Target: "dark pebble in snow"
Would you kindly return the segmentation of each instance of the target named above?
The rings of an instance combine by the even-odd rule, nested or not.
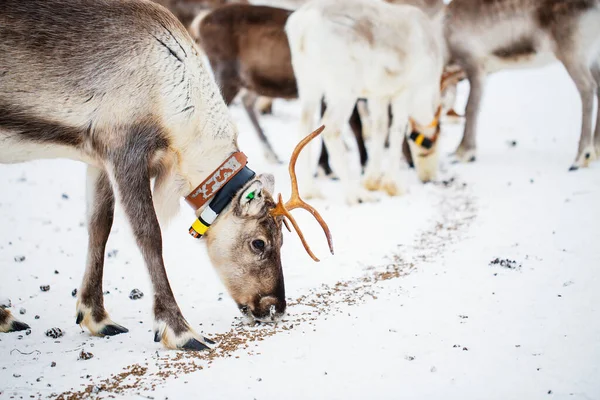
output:
[[[64,193],[61,195],[62,199],[66,199],[65,200],[69,199],[69,196],[65,193]]]
[[[50,290],[50,285],[42,285],[41,284],[40,289],[42,292],[46,292]]]
[[[103,295],[107,295],[110,294],[110,291],[106,290],[108,291],[105,291],[104,290]]]
[[[55,364],[57,363],[53,361],[53,363],[52,361],[50,366],[52,367],[56,367],[57,364]]]
[[[51,337],[55,339],[62,337],[64,334],[64,332],[59,328],[55,327],[55,328],[48,329],[45,333],[45,334],[47,337]]]
[[[129,297],[130,299],[135,300],[140,299],[145,295],[138,289],[134,289],[130,292]]]
[[[509,145],[512,147],[516,147],[517,145],[517,141],[515,140],[511,140],[513,141],[509,141]]]
[[[14,261],[19,263],[25,261],[26,257],[24,256],[15,256],[14,259]]]
[[[59,272],[60,271],[56,270],[55,269],[54,274],[59,274]]]
[[[40,320],[40,316],[39,315],[35,315],[34,319],[38,320],[39,318]]]
[[[84,352],[86,351],[82,350],[79,355],[78,360],[88,360],[94,357],[94,355],[93,354],[89,352]]]
[[[41,382],[42,378],[40,377],[39,376],[36,380],[36,382]]]
[[[76,297],[77,295],[77,290],[75,287],[71,293],[72,297]]]
[[[546,393],[551,394],[552,394],[552,390],[550,390]]]
[[[113,258],[117,256],[118,252],[118,250],[116,249],[114,249],[112,250],[107,253],[107,257],[109,258]]]
[[[18,378],[22,377],[20,376],[22,375],[14,373],[13,376],[13,377]]]
[[[26,314],[26,309],[24,308],[20,308],[19,313],[22,315]]]
[[[26,331],[26,335],[30,335],[31,333],[31,329],[27,329]]]

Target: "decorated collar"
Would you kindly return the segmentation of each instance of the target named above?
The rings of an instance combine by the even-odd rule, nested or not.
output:
[[[226,160],[205,180],[185,198],[188,204],[195,210],[202,208],[210,199],[211,201],[192,225],[189,230],[190,235],[196,238],[201,238],[206,232],[219,215],[229,204],[239,190],[249,181],[255,176],[255,172],[251,170],[246,166],[247,162],[247,158],[245,154],[241,152],[234,153]]]

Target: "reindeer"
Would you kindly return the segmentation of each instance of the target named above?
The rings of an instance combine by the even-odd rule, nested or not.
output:
[[[237,146],[237,131],[214,81],[204,66],[197,48],[183,26],[163,7],[145,0],[28,0],[3,0],[0,10],[0,53],[0,163],[13,163],[44,158],[69,158],[87,163],[87,216],[89,243],[85,274],[78,294],[76,323],[85,327],[94,335],[112,335],[127,332],[126,328],[112,321],[103,305],[102,281],[105,246],[112,226],[115,202],[121,202],[150,275],[154,291],[154,340],[169,348],[202,350],[214,343],[193,331],[183,316],[174,298],[163,263],[160,222],[165,223],[179,210],[179,198],[184,196],[198,217],[190,229],[192,236],[204,238],[210,260],[243,314],[260,321],[275,321],[283,315],[286,305],[283,273],[280,256],[282,222],[286,217],[302,235],[288,210],[302,206],[316,216],[331,243],[328,227],[316,211],[298,198],[292,166],[301,148],[320,131],[315,132],[301,143],[292,156],[291,167],[293,182],[292,200],[285,204],[273,201],[274,178],[270,174],[257,175],[246,166],[247,159]],[[17,321],[4,309],[0,309],[0,331],[22,330],[28,326]]]
[[[292,62],[297,80],[302,110],[300,126],[301,131],[312,125],[312,119],[321,97],[325,96],[328,107],[323,118],[325,124],[324,139],[329,150],[332,167],[345,186],[347,203],[352,204],[370,200],[370,196],[349,172],[340,133],[342,124],[347,121],[358,98],[366,98],[373,123],[371,152],[365,174],[364,186],[369,190],[382,189],[391,195],[401,194],[403,184],[400,178],[400,153],[404,134],[408,136],[418,176],[424,181],[433,179],[437,168],[437,150],[436,141],[439,134],[440,92],[439,86],[443,67],[442,39],[440,30],[435,28],[427,15],[417,8],[409,5],[394,5],[372,0],[323,0],[309,2],[289,17],[286,27],[292,54]],[[381,174],[381,161],[388,129],[388,106],[390,102],[394,116],[390,132],[390,146],[391,160],[385,172]],[[301,167],[307,197],[320,195],[311,179],[311,172],[306,159]],[[410,131],[405,130],[410,116],[412,120]]]
[[[222,91],[226,104],[230,105],[241,90],[245,89],[242,98],[242,103],[263,145],[265,157],[272,162],[280,161],[259,124],[255,109],[255,105],[259,96],[274,98],[293,99],[298,95],[288,40],[284,28],[289,16],[293,11],[266,6],[256,6],[244,4],[233,4],[218,8],[195,19],[190,28],[192,35],[205,52],[215,75],[216,80]],[[363,139],[359,114],[355,108],[349,122],[357,142],[362,166],[366,164],[367,154]],[[328,161],[327,150],[323,147],[319,163],[327,175],[331,172]]]
[[[451,61],[463,66],[470,84],[470,92],[466,109],[466,121],[463,138],[456,152],[458,159],[464,161],[475,161],[476,133],[480,106],[486,74],[505,68],[543,65],[556,59],[563,64],[578,89],[582,104],[582,121],[580,141],[576,158],[570,170],[586,167],[600,154],[600,112],[598,112],[595,135],[592,126],[594,95],[600,95],[600,0],[454,0],[448,5],[445,22],[445,35]]]

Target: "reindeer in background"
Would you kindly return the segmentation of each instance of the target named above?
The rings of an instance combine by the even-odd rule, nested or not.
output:
[[[115,202],[120,202],[127,217],[151,278],[154,291],[155,340],[167,347],[200,350],[213,343],[195,332],[182,315],[171,290],[163,261],[160,222],[165,223],[178,212],[180,197],[185,197],[198,216],[190,231],[195,237],[204,236],[210,260],[242,313],[257,320],[272,321],[283,315],[286,307],[283,271],[281,263],[282,224],[287,217],[301,234],[288,210],[304,207],[317,217],[331,242],[328,228],[315,210],[299,199],[294,175],[292,200],[284,205],[280,195],[277,203],[273,200],[274,180],[272,175],[257,175],[246,166],[246,159],[237,146],[237,131],[214,81],[205,67],[197,48],[183,26],[162,6],[143,0],[102,1],[90,0],[4,0],[0,9],[0,52],[4,55],[0,59],[0,163],[14,163],[43,158],[69,158],[87,163],[87,217],[89,237],[86,269],[77,302],[76,323],[86,327],[94,335],[114,335],[128,330],[112,321],[104,307],[102,285],[105,246],[112,226]],[[28,326],[18,321],[6,310],[0,308],[0,332],[24,329]],[[292,157],[291,171],[299,151],[318,131],[303,141]]]
[[[570,170],[586,167],[600,154],[600,112],[597,113],[595,133],[593,127],[594,98],[598,95],[600,101],[600,0],[453,0],[447,7],[445,21],[445,34],[450,60],[459,64],[465,71],[471,88],[466,109],[466,121],[463,138],[456,152],[458,159],[464,161],[475,161],[476,134],[486,74],[506,68],[536,66],[557,60],[564,65],[580,94],[582,105],[582,117],[581,134],[576,158]]]

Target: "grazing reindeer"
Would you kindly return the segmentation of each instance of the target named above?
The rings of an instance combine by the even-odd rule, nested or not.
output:
[[[348,168],[341,138],[341,126],[347,121],[358,98],[367,98],[372,122],[372,149],[366,169],[364,185],[369,189],[383,189],[391,195],[400,194],[403,185],[400,178],[400,156],[403,137],[407,132],[419,177],[424,181],[432,179],[437,169],[437,151],[436,140],[439,133],[440,83],[443,68],[442,35],[426,15],[416,7],[405,5],[394,5],[372,0],[324,0],[309,2],[289,17],[286,27],[292,54],[292,61],[297,80],[302,110],[300,131],[312,125],[312,118],[322,96],[326,99],[328,107],[323,118],[325,125],[324,139],[330,153],[332,168],[345,185],[347,203],[353,204],[368,200],[371,196],[354,181]],[[393,120],[389,137],[391,161],[382,177],[381,161],[388,130],[388,107],[391,102]],[[313,183],[308,188],[308,196],[319,196],[306,163],[300,167],[307,183]],[[409,116],[413,119],[411,132],[406,131]]]
[[[166,347],[199,350],[207,347],[211,341],[195,333],[184,318],[174,298],[163,263],[160,221],[165,222],[178,211],[180,197],[184,196],[199,217],[189,231],[195,236],[205,235],[209,256],[223,282],[243,313],[258,320],[271,321],[282,315],[286,307],[283,273],[280,256],[282,215],[291,218],[280,200],[277,206],[272,197],[274,182],[272,175],[256,176],[246,165],[246,159],[237,146],[237,131],[213,79],[205,68],[198,50],[182,25],[162,6],[143,0],[27,0],[3,0],[0,12],[0,115],[0,163],[13,163],[42,158],[65,157],[88,163],[87,185],[89,245],[86,268],[77,303],[77,322],[96,335],[112,335],[128,331],[111,320],[103,305],[102,281],[105,246],[112,226],[115,202],[120,202],[131,224],[134,236],[145,260],[154,289],[155,341],[161,341]],[[0,331],[6,331],[24,328],[3,309],[0,313]],[[286,205],[288,209],[302,206],[313,212],[328,234],[328,229],[316,211],[296,199]],[[300,149],[291,157],[294,162]],[[155,178],[153,191],[150,179]]]
[[[581,134],[577,155],[571,170],[587,166],[600,152],[600,111],[598,114],[594,138],[592,117],[594,98],[600,91],[600,0],[454,0],[448,5],[445,26],[447,45],[452,61],[459,63],[465,69],[471,88],[466,110],[466,121],[464,135],[456,153],[460,160],[471,161],[475,160],[477,123],[486,73],[513,66],[539,65],[557,59],[564,65],[580,93],[582,104],[582,119]]]
[[[258,96],[289,99],[297,98],[297,89],[288,41],[284,28],[291,11],[267,6],[255,6],[243,4],[233,4],[218,8],[205,15],[199,15],[192,25],[192,35],[205,52],[213,69],[217,83],[221,88],[226,104],[230,104],[242,89],[246,89],[242,97],[242,103],[260,139],[266,158],[274,163],[280,161],[259,124],[255,109]],[[367,155],[361,131],[360,117],[355,109],[350,120],[350,124],[357,142],[362,166],[366,163]],[[324,147],[319,163],[326,173],[330,172],[326,150]]]

